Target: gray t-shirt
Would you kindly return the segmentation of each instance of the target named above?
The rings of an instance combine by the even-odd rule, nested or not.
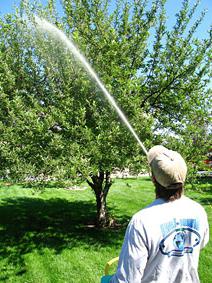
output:
[[[134,215],[128,226],[122,248],[116,273],[109,282],[112,283],[149,283],[153,282],[164,283],[183,283],[187,282],[194,283],[199,283],[198,268],[198,264],[200,249],[206,245],[209,239],[209,230],[207,216],[203,207],[194,201],[182,195],[181,198],[172,202],[167,202],[162,199],[157,199],[151,204]]]

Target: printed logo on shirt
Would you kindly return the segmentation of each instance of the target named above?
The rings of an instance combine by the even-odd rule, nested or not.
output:
[[[195,219],[178,219],[180,220],[173,219],[173,220],[167,223],[162,224],[160,227],[161,227],[161,231],[163,235],[163,240],[159,243],[159,248],[162,254],[169,256],[182,256],[186,253],[192,253],[194,248],[200,243],[199,224],[199,222]]]

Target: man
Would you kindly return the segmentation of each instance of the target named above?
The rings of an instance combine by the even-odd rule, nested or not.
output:
[[[128,226],[122,248],[116,273],[112,276],[106,276],[102,278],[102,282],[119,283],[148,283],[152,282],[165,283],[181,283],[190,282],[194,283],[199,282],[198,269],[198,262],[200,250],[206,245],[209,239],[209,232],[207,216],[202,206],[183,195],[183,186],[186,178],[187,168],[185,162],[179,153],[169,150],[161,145],[152,147],[148,153],[148,159],[152,172],[152,179],[154,183],[156,192],[156,198],[154,202],[134,215]]]

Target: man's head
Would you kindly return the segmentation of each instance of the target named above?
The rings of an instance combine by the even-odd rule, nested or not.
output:
[[[182,192],[183,185],[186,178],[187,168],[186,164],[184,160],[180,154],[174,151],[169,150],[161,145],[158,145],[151,148],[148,153],[148,160],[152,171],[153,177],[154,182],[156,187],[156,194],[161,192],[162,196],[166,199],[170,199],[170,195],[171,196],[180,189]],[[168,196],[164,197],[164,194]]]

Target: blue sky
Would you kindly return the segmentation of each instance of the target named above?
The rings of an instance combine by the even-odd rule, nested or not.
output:
[[[207,32],[212,24],[212,0],[202,0],[196,13],[196,17],[198,17],[203,9],[207,9],[209,11],[208,12],[204,20],[204,21],[196,34],[196,37],[200,38],[205,38]],[[177,12],[181,6],[182,0],[167,0],[167,5],[166,3],[167,11],[168,21],[167,23],[170,27],[173,26],[174,22],[174,17]],[[20,0],[0,0],[0,15],[13,11],[15,5],[16,6],[19,4]],[[196,1],[194,0],[190,0],[191,5]],[[46,0],[40,0],[41,2],[45,3],[48,1]],[[57,0],[59,4],[60,1],[61,0]]]

